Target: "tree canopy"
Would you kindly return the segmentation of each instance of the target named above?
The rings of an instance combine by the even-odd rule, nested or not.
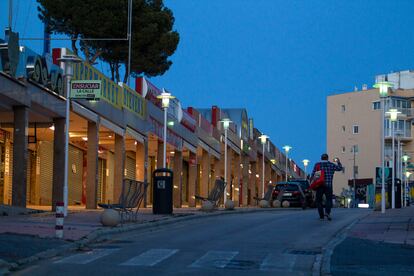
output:
[[[37,0],[38,4],[39,18],[48,25],[50,32],[57,34],[64,34],[72,38],[72,49],[76,55],[81,50],[87,61],[92,64],[98,59],[108,63],[111,69],[113,80],[120,81],[119,69],[122,64],[126,68],[123,80],[125,83],[127,78],[128,52],[127,30],[128,8],[128,0]],[[162,0],[133,0],[132,19],[132,28],[131,75],[136,77],[141,75],[150,76],[163,75],[173,63],[169,58],[176,50],[179,40],[179,35],[177,31],[173,30],[174,18],[172,11],[165,7]],[[114,38],[123,40],[109,40]]]

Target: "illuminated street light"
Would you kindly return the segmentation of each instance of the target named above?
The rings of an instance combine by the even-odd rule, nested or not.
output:
[[[264,197],[264,193],[265,171],[265,146],[269,137],[269,136],[262,134],[259,138],[261,142],[262,146],[262,198]]]
[[[230,127],[231,120],[227,118],[225,118],[220,121],[222,124],[223,122],[223,126],[225,134],[225,152],[224,171],[224,180],[225,184],[224,195],[223,203],[225,204],[227,200],[227,161],[227,136],[229,125]]]
[[[287,183],[288,179],[288,155],[289,151],[293,148],[291,146],[287,145],[286,144],[283,148],[285,151],[286,155],[285,170],[285,180]]]
[[[306,180],[307,174],[307,167],[310,162],[308,159],[306,159],[302,160],[302,161],[304,165],[305,178]]]
[[[379,88],[379,93],[381,101],[381,139],[381,193],[381,212],[385,214],[385,168],[384,164],[385,160],[384,139],[384,132],[385,110],[385,99],[388,95],[388,88],[393,86],[392,85],[391,83],[387,81],[387,76],[386,76],[384,81],[377,82],[374,86],[374,88]]]
[[[393,173],[392,180],[392,192],[391,190],[392,198],[392,203],[391,205],[393,210],[395,207],[395,189],[394,191],[395,183],[395,179],[397,170],[395,168],[395,152],[394,125],[398,118],[398,114],[402,113],[400,112],[396,109],[391,109],[386,113],[389,115],[390,119],[390,124],[392,140],[392,171],[393,169],[392,175]]]
[[[66,107],[65,130],[65,144],[64,181],[63,192],[64,212],[64,216],[67,216],[68,202],[68,158],[69,152],[68,154],[69,144],[69,126],[70,122],[69,118],[70,112],[70,97],[71,81],[73,74],[73,65],[82,61],[76,55],[64,55],[63,57],[58,59],[58,61],[62,62],[64,67],[64,77],[66,81]]]
[[[170,100],[171,99],[176,98],[173,96],[171,96],[171,94],[167,92],[163,89],[163,91],[160,96],[159,94],[156,98],[161,99],[162,103],[162,107],[164,111],[164,137],[163,135],[164,140],[163,147],[163,168],[166,168],[166,158],[167,138],[167,111],[169,106]]]

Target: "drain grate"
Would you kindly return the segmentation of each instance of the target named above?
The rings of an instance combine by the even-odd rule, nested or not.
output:
[[[259,266],[257,262],[245,260],[232,260],[228,262],[225,267],[227,269],[246,270],[255,269],[259,268]]]
[[[321,251],[319,250],[291,250],[285,253],[288,253],[286,254],[299,255],[316,255],[321,254]]]

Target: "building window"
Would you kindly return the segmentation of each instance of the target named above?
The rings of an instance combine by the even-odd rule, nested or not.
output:
[[[351,152],[353,153],[357,153],[356,154],[359,152],[359,148],[358,145],[353,145],[352,149],[351,147]]]
[[[345,105],[341,105],[341,111],[344,112],[346,111],[346,109]]]
[[[359,132],[359,126],[357,125],[353,125],[353,134],[358,134]]]
[[[345,146],[342,146],[342,153],[345,153],[346,150]]]
[[[342,132],[345,132],[346,129],[345,126],[342,126]]]
[[[379,110],[381,107],[380,101],[375,101],[377,102],[373,102],[372,105],[372,109],[375,110]]]

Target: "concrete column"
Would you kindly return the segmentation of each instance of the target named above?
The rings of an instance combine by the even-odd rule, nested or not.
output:
[[[234,175],[232,194],[232,200],[234,201],[235,205],[235,206],[239,206],[239,205],[240,197],[239,199],[240,191],[240,180],[242,175],[241,170],[241,165],[240,167],[241,161],[241,157],[235,153],[234,152],[233,164],[232,169],[233,167],[233,177]]]
[[[257,191],[257,187],[256,183],[257,179],[256,175],[257,173],[256,167],[257,169],[257,163],[255,162],[251,162],[250,165],[251,174],[249,174],[249,180],[250,198],[250,203],[251,205],[255,205],[256,202],[254,198],[255,197],[259,196]]]
[[[173,186],[174,184],[173,191],[173,203],[175,208],[181,208],[182,206],[182,181],[183,163],[183,159],[182,152],[176,150],[174,154],[174,158],[173,177]]]
[[[163,166],[163,141],[158,140],[157,155],[157,168],[162,168]]]
[[[125,141],[123,136],[116,134],[115,135],[115,142],[114,163],[115,163],[114,170],[114,199],[113,197],[114,202],[118,202],[120,196],[122,191],[122,186],[124,177],[125,155]]]
[[[194,207],[196,206],[195,199],[195,194],[197,182],[197,158],[196,154],[190,151],[190,155],[189,160],[190,158],[189,167],[188,187],[189,193],[189,197],[188,201],[189,207]],[[192,162],[191,160],[196,160],[196,162]]]
[[[26,207],[27,174],[28,148],[28,111],[27,107],[21,106],[13,106],[14,116],[14,128],[13,155],[13,167],[12,190],[12,206]]]
[[[248,206],[248,202],[249,180],[249,156],[243,156],[242,159],[243,168],[242,169],[242,187],[241,191],[242,195],[240,205],[243,206]]]
[[[97,207],[98,180],[98,157],[99,135],[99,125],[94,122],[88,121],[87,137],[88,139],[87,158],[87,162],[86,197],[86,209],[96,209]]]
[[[54,130],[53,153],[53,182],[52,191],[52,210],[55,211],[56,206],[56,202],[63,202],[64,192],[64,173],[61,173],[64,171],[65,163],[65,118],[54,118]],[[40,186],[40,183],[37,185]]]
[[[209,153],[203,150],[202,152],[201,165],[201,169],[202,173],[201,174],[201,179],[200,196],[205,197],[209,196],[208,195],[208,193],[210,174],[210,168],[211,170],[210,163],[210,157]]]

